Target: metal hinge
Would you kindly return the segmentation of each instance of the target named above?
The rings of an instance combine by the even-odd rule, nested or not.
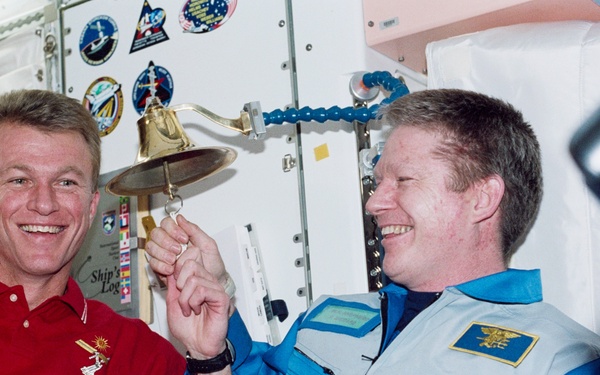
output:
[[[296,165],[296,159],[291,156],[291,154],[287,154],[283,157],[282,162],[282,168],[284,172],[290,172],[292,168],[294,168]]]

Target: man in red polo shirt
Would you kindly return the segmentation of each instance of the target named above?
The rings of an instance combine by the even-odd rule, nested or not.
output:
[[[99,199],[98,184],[100,165],[100,142],[96,122],[79,102],[49,91],[23,90],[0,95],[0,312],[0,374],[182,374],[187,363],[169,342],[154,332],[142,321],[123,317],[98,301],[85,299],[76,282],[69,276],[72,263],[92,222]]]

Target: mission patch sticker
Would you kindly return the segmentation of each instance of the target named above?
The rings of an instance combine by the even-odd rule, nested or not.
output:
[[[132,53],[159,43],[169,40],[169,39],[163,27],[166,19],[166,12],[161,8],[152,9],[147,0],[144,3],[140,17],[137,25],[136,30],[130,51]]]
[[[118,43],[118,29],[116,23],[111,17],[104,15],[100,15],[89,21],[84,28],[81,34],[79,42],[80,53],[83,60],[90,65],[99,65],[104,63],[113,55]]]
[[[121,88],[121,84],[117,83],[112,77],[100,77],[93,82],[87,89],[82,103],[86,109],[90,112],[97,122],[99,135],[104,136],[112,132],[116,127],[120,120],[122,115],[124,102]]]
[[[167,107],[170,102],[173,95],[173,79],[168,70],[161,66],[156,66],[151,60],[148,67],[148,68],[139,75],[134,84],[132,96],[133,104],[138,114],[142,115],[144,112],[149,98],[155,97],[159,98],[162,104]]]
[[[223,25],[226,21],[230,19],[234,12],[237,4],[237,0],[186,0],[179,15],[179,22],[184,31],[195,33],[204,33],[212,31]]]

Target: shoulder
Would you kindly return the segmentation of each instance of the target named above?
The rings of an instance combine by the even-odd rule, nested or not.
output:
[[[152,374],[168,374],[175,369],[176,373],[183,373],[185,369],[185,359],[177,350],[170,341],[155,332],[142,320],[123,316],[117,313],[104,303],[93,300],[87,300],[87,306],[86,335],[90,337],[88,341],[93,340],[94,337],[102,337],[106,343],[107,349],[106,355],[110,358],[110,368],[118,373],[129,373],[133,372]]]
[[[168,341],[157,333],[151,330],[147,323],[137,318],[132,318],[121,315],[116,312],[109,306],[101,302],[94,300],[87,300],[87,315],[86,324],[90,330],[95,330],[103,327],[119,333],[119,336],[135,335],[135,341],[148,340],[152,342],[163,342],[168,343]]]
[[[600,349],[600,336],[568,316],[552,305],[544,302],[539,302],[524,306],[523,311],[523,315],[535,316],[534,322],[539,326],[541,331],[552,333],[553,336],[559,337],[563,340],[573,339],[579,341],[588,341],[593,345],[597,345]]]
[[[118,325],[123,324],[132,324],[137,325],[138,323],[146,324],[139,319],[126,317],[114,311],[111,307],[104,303],[97,300],[88,299],[86,300],[87,308],[87,322],[91,324],[100,324],[109,322],[109,323]]]
[[[539,358],[545,358],[552,361],[551,367],[566,372],[576,367],[598,360],[600,356],[600,336],[569,317],[554,306],[544,302],[536,302],[528,305],[505,307],[510,310],[513,319],[512,324],[516,327],[521,327],[525,331],[539,338],[531,353]]]

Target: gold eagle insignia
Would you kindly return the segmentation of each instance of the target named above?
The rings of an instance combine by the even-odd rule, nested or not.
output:
[[[493,348],[502,349],[506,348],[509,344],[511,339],[517,338],[521,336],[517,333],[493,327],[481,327],[482,332],[488,336],[484,337],[476,337],[482,341],[478,346],[484,346],[488,348]]]

